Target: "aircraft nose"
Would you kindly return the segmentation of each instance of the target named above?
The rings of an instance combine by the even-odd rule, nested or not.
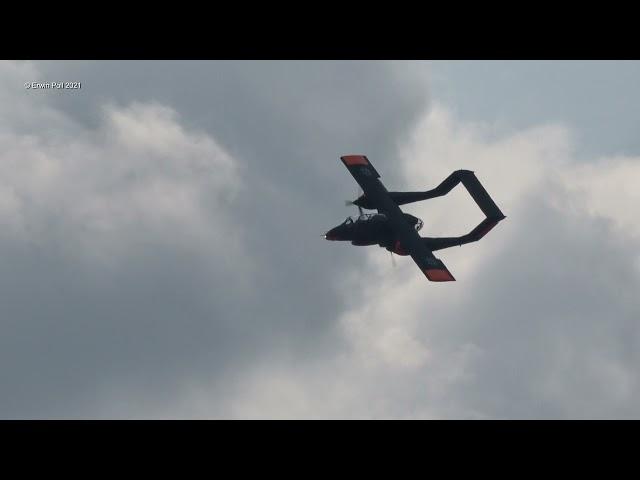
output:
[[[336,228],[329,230],[324,236],[326,240],[334,241],[337,240],[337,235],[335,229]]]

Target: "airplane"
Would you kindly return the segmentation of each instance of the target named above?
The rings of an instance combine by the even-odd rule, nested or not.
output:
[[[356,217],[349,217],[341,224],[329,230],[324,236],[327,241],[350,241],[352,245],[360,246],[377,245],[400,256],[410,256],[429,281],[436,282],[456,281],[455,279],[441,260],[435,257],[432,252],[477,241],[483,237],[502,220],[506,218],[481,184],[473,172],[468,170],[457,170],[452,173],[434,189],[421,192],[389,192],[379,179],[381,177],[365,155],[347,155],[339,157],[362,189],[363,194],[353,202],[346,202],[358,206],[360,215]],[[422,237],[417,233],[423,226],[422,220],[402,211],[398,206],[405,204],[442,196],[450,192],[458,183],[462,183],[486,217],[482,222],[467,234],[457,237]],[[363,209],[375,210],[379,213],[363,213]]]

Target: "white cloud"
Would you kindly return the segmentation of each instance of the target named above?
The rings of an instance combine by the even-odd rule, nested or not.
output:
[[[347,346],[344,355],[328,360],[325,366],[290,367],[288,359],[257,370],[232,397],[236,417],[475,418],[502,417],[594,417],[637,416],[640,393],[635,378],[635,357],[619,353],[640,337],[634,319],[639,306],[633,292],[640,283],[637,266],[633,277],[616,284],[615,265],[606,260],[596,265],[605,270],[585,275],[585,259],[599,255],[603,234],[609,258],[625,255],[624,240],[637,247],[638,220],[632,210],[638,199],[633,180],[640,178],[640,158],[609,158],[585,167],[573,155],[571,131],[561,125],[540,126],[502,137],[493,135],[491,125],[470,125],[458,121],[442,106],[435,106],[421,119],[401,154],[406,184],[416,188],[432,188],[456,168],[472,169],[509,218],[478,243],[438,252],[459,281],[448,284],[428,283],[408,258],[398,259],[399,267],[392,269],[386,252],[372,247],[366,251],[367,268],[343,280],[349,308],[341,317],[339,327]],[[454,199],[407,209],[425,219],[425,230],[454,235],[469,231],[483,217],[461,185]],[[585,312],[574,292],[600,290],[608,315],[605,319],[589,305],[594,299],[585,299]],[[601,231],[603,217],[612,221],[616,230]],[[538,311],[508,296],[522,294]],[[599,287],[609,268],[611,291]],[[619,235],[623,243],[606,240],[612,235]],[[524,293],[511,279],[523,282]],[[574,240],[568,226],[576,224]],[[546,209],[550,215],[535,217]]]
[[[0,130],[0,235],[18,241],[48,242],[57,237],[57,246],[80,255],[94,255],[105,261],[115,260],[129,244],[151,239],[156,242],[219,250],[223,247],[231,251],[239,247],[240,238],[231,221],[231,203],[242,188],[239,164],[209,135],[184,129],[175,110],[157,103],[134,103],[124,107],[105,105],[101,124],[94,131],[75,124],[47,103],[46,92],[22,91],[20,107],[23,120],[31,125],[43,123],[40,130],[18,131],[7,126],[13,124],[5,112]],[[37,71],[29,64],[9,63],[2,64],[4,83],[15,83],[25,78],[37,78]],[[70,126],[66,129],[49,130],[44,123],[57,122]]]
[[[0,85],[14,92],[10,107],[0,113],[0,251],[5,263],[0,278],[3,312],[0,318],[4,333],[0,347],[2,373],[7,394],[0,403],[0,416],[16,417],[95,414],[102,399],[123,395],[122,406],[137,395],[128,380],[136,377],[139,385],[160,372],[169,377],[198,356],[204,347],[212,348],[226,325],[217,319],[222,306],[233,305],[234,298],[253,288],[251,252],[243,246],[245,231],[235,217],[234,206],[245,187],[242,166],[209,134],[186,127],[176,110],[156,102],[103,105],[100,121],[92,127],[78,123],[54,107],[53,92],[26,91],[19,82],[39,79],[37,70],[29,63],[16,64],[0,63]]]
[[[592,164],[576,165],[562,172],[562,181],[566,188],[571,191],[571,196],[574,201],[570,206],[578,211],[593,216],[603,217],[612,220],[620,235],[629,235],[640,236],[640,221],[635,207],[640,204],[640,190],[637,185],[640,178],[640,158],[626,157],[601,158]]]
[[[508,218],[479,243],[437,252],[459,281],[447,284],[428,283],[408,258],[399,257],[393,269],[386,250],[347,247],[362,267],[331,278],[331,289],[343,288],[345,309],[334,324],[332,314],[326,324],[335,327],[335,342],[328,351],[305,338],[314,355],[295,348],[310,331],[302,317],[279,322],[278,316],[303,317],[307,311],[329,311],[318,285],[305,279],[309,255],[320,247],[306,245],[294,254],[305,266],[293,274],[269,257],[285,249],[287,259],[306,235],[281,235],[295,220],[291,191],[256,174],[264,193],[258,225],[269,225],[269,212],[287,210],[292,220],[278,225],[270,239],[251,237],[254,251],[246,247],[243,224],[256,218],[237,218],[234,204],[249,191],[240,161],[226,151],[212,134],[187,127],[178,110],[159,102],[105,103],[100,119],[92,128],[54,107],[54,92],[24,91],[23,82],[44,80],[33,63],[0,62],[0,101],[6,106],[0,115],[0,244],[6,263],[0,283],[6,313],[0,359],[11,396],[0,401],[0,412],[67,412],[78,409],[89,417],[378,418],[607,417],[638,416],[637,352],[640,224],[635,215],[640,158],[608,157],[587,166],[575,157],[572,130],[558,123],[505,134],[496,125],[460,122],[445,106],[435,105],[422,116],[398,151],[400,184],[389,188],[431,188],[457,168],[473,169]],[[423,235],[457,235],[471,230],[483,216],[461,186],[448,196],[404,209],[424,219]],[[375,106],[375,122],[334,145],[358,144],[366,132],[384,132],[389,126],[387,107],[397,102],[391,95]],[[264,145],[277,145],[301,121],[294,115],[260,141],[246,148],[264,153]],[[367,118],[368,99],[389,86],[383,82],[348,108],[344,118]],[[279,118],[280,97],[265,93],[274,116],[254,117],[258,137],[265,119]],[[337,126],[328,117],[317,120],[330,135],[322,137],[322,158]],[[295,284],[307,281],[298,305],[293,300]],[[424,98],[418,87],[402,101]],[[253,278],[253,264],[259,264],[261,285]],[[398,74],[398,90],[404,92],[405,78]],[[353,96],[347,88],[333,102]],[[240,143],[249,137],[241,123]],[[315,139],[317,124],[305,132]],[[412,85],[425,81],[421,71]],[[268,337],[279,328],[263,345],[255,338]],[[346,83],[357,84],[359,72]],[[405,123],[410,115],[394,114]]]

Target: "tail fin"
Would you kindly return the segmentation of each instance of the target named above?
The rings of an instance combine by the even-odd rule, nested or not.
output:
[[[434,190],[440,188],[447,182],[448,190],[444,193],[448,193],[457,183],[461,182],[479,207],[487,217],[468,234],[458,237],[423,237],[422,241],[429,250],[433,251],[474,242],[479,240],[487,234],[497,223],[506,218],[481,184],[473,172],[466,170],[458,170],[450,175],[441,185]],[[455,182],[453,186],[449,186],[452,180],[455,175]]]

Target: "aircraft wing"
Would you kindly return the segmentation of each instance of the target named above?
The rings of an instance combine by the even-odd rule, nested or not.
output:
[[[393,201],[386,189],[379,179],[380,175],[370,163],[366,156],[358,155],[341,156],[341,159],[351,174],[378,211],[383,212],[388,218],[391,226],[397,234],[402,248],[410,254],[416,264],[430,281],[456,281],[441,260],[437,259],[426,246],[417,232],[406,220],[398,205]]]

